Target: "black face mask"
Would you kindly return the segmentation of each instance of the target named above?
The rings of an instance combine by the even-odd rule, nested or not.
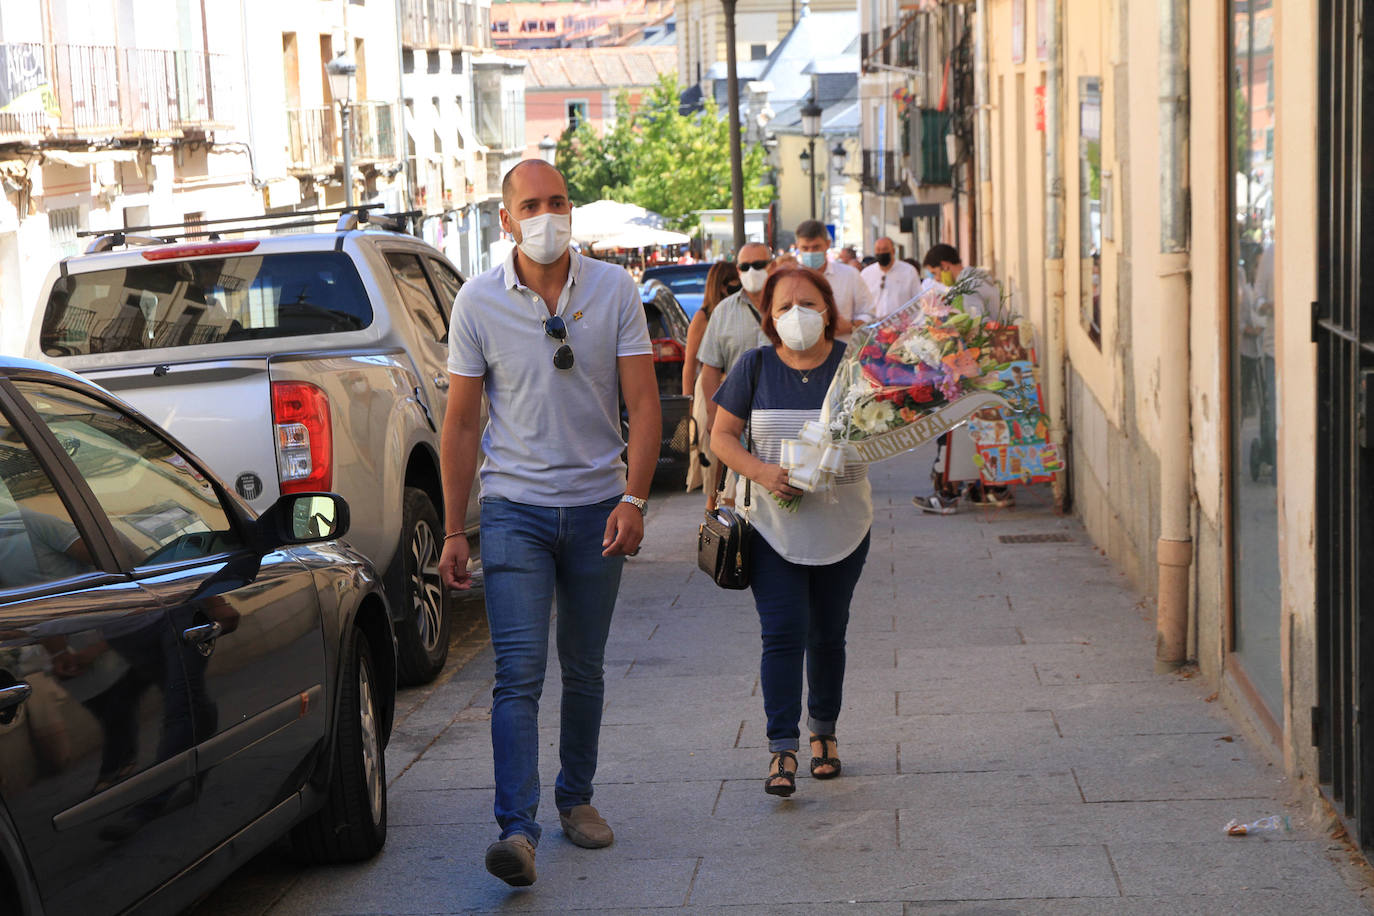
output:
[[[876,254],[876,262],[882,267],[886,267],[891,264],[893,255],[887,252]]]

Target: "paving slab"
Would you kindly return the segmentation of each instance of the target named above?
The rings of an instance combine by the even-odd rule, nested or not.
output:
[[[913,916],[1260,914],[1369,912],[1370,886],[1346,847],[1303,819],[1288,782],[1196,681],[1153,673],[1153,624],[1148,607],[1096,550],[1077,521],[1054,515],[1047,490],[1022,489],[1015,508],[936,517],[917,512],[908,499],[928,487],[928,452],[873,467],[876,513],[872,554],[851,610],[844,706],[838,730],[845,775],[825,782],[807,776],[804,741],[797,794],[783,801],[761,791],[768,758],[760,688],[758,623],[750,593],[722,591],[695,569],[694,544],[701,494],[654,493],[644,551],[628,563],[608,647],[600,767],[594,801],[616,829],[617,842],[607,850],[579,850],[563,838],[554,807],[560,678],[551,664],[541,704],[538,882],[532,890],[511,890],[483,871],[482,852],[495,837],[489,732],[493,663],[480,620],[455,648],[457,661],[430,687],[402,691],[388,760],[391,832],[386,850],[372,862],[338,868],[302,868],[272,849],[196,906],[193,916],[509,913],[715,913],[747,916],[849,913]],[[1293,832],[1268,839],[1226,837],[1222,825],[1275,813],[1292,815]],[[1067,543],[1006,543],[1003,535],[1068,534]]]

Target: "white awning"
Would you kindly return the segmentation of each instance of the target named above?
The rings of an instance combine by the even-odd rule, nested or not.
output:
[[[138,150],[116,149],[89,151],[73,151],[54,149],[45,149],[41,151],[45,160],[70,167],[88,167],[107,162],[136,162]]]

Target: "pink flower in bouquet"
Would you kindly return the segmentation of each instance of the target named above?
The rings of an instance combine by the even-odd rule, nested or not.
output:
[[[952,307],[943,296],[932,296],[928,295],[923,297],[921,307],[925,315],[936,318],[945,318],[951,313]]]
[[[938,387],[940,392],[947,400],[952,401],[960,397],[963,393],[963,388],[957,376],[949,375],[944,378],[940,383]]]
[[[943,357],[943,363],[948,377],[957,380],[961,378],[976,378],[982,375],[983,371],[978,361],[980,350],[976,348],[967,348]]]

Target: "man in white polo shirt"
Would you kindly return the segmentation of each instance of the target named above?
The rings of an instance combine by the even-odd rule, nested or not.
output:
[[[874,248],[876,262],[863,269],[861,276],[868,288],[872,300],[874,316],[877,320],[884,318],[902,307],[920,292],[921,277],[916,268],[897,258],[893,240],[887,236],[877,239]]]
[[[511,169],[503,183],[502,227],[518,243],[504,262],[463,285],[453,306],[450,329],[450,390],[440,447],[447,532],[439,570],[449,588],[469,588],[468,551],[461,524],[481,451],[481,546],[491,639],[497,662],[491,721],[496,790],[494,811],[502,835],[486,852],[486,869],[514,887],[535,881],[535,848],[539,842],[538,705],[546,669],[550,611],[557,596],[557,645],[562,674],[560,764],[554,795],[565,837],[585,849],[611,845],[613,832],[591,803],[604,695],[604,650],[625,556],[637,552],[660,439],[660,403],[643,306],[633,281],[623,269],[569,251],[571,205],[563,176],[543,160],[524,160]],[[628,475],[622,459],[619,394],[629,412]],[[490,407],[485,431],[479,420],[483,393]]]
[[[875,320],[869,288],[862,282],[859,271],[841,261],[828,259],[827,254],[832,242],[828,229],[819,220],[809,219],[799,223],[795,234],[799,260],[802,266],[822,274],[831,285],[838,314],[834,338],[847,344],[852,328]]]

